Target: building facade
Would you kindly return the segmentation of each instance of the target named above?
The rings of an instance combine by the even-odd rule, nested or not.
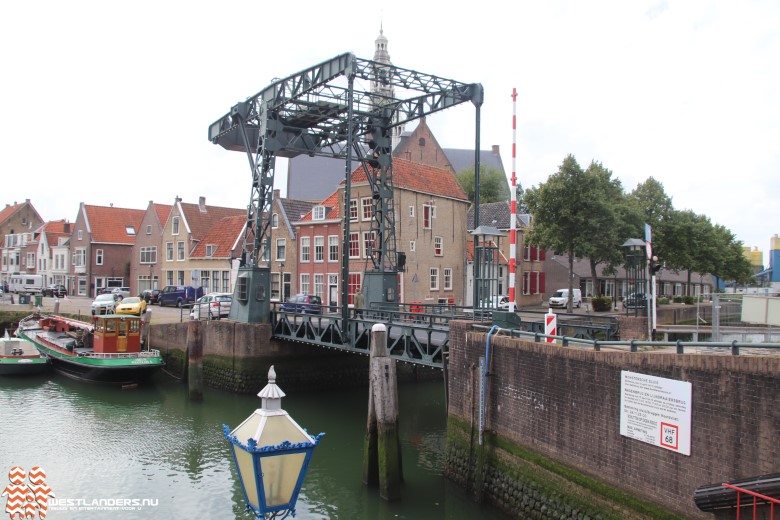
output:
[[[34,272],[36,266],[35,251],[26,251],[28,245],[33,239],[33,231],[39,228],[44,222],[29,199],[22,203],[7,204],[0,212],[0,283],[7,285],[10,275],[24,273],[28,273],[28,263]],[[28,259],[28,252],[32,253],[32,257]]]
[[[162,234],[164,226],[172,209],[172,205],[158,204],[150,201],[144,213],[132,252],[130,266],[130,282],[131,294],[138,294],[149,289],[161,289],[162,269],[161,265],[162,245]]]

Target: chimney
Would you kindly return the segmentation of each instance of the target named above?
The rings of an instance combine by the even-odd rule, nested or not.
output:
[[[499,150],[500,146],[498,145],[492,145],[492,153],[497,155],[499,154]]]
[[[70,224],[69,222],[65,222],[64,224],[63,231],[66,233],[70,233]]]
[[[200,212],[206,212],[206,200],[205,196],[200,196],[199,199],[199,208]]]
[[[273,195],[274,199],[279,199],[280,197],[280,189],[274,189],[273,191]]]

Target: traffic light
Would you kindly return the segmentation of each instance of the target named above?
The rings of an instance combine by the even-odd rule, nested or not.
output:
[[[651,274],[655,274],[662,269],[663,265],[662,263],[658,261],[658,257],[657,256],[653,256],[650,262],[650,270]]]

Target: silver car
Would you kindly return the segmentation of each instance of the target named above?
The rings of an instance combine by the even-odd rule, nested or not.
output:
[[[97,296],[91,305],[91,311],[92,315],[99,315],[112,314],[115,312],[117,297],[116,295],[108,293],[109,294],[102,294]]]
[[[190,313],[190,319],[214,319],[225,318],[229,316],[230,310],[232,303],[232,293],[211,293],[196,300]]]

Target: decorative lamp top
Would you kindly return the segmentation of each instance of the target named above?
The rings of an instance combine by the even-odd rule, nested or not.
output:
[[[626,248],[630,250],[637,250],[646,247],[645,241],[635,238],[631,238],[621,245]]]
[[[281,409],[281,400],[286,394],[275,384],[276,375],[273,364],[269,369],[268,378],[268,384],[257,394],[262,400],[262,408],[268,410],[277,410]]]

